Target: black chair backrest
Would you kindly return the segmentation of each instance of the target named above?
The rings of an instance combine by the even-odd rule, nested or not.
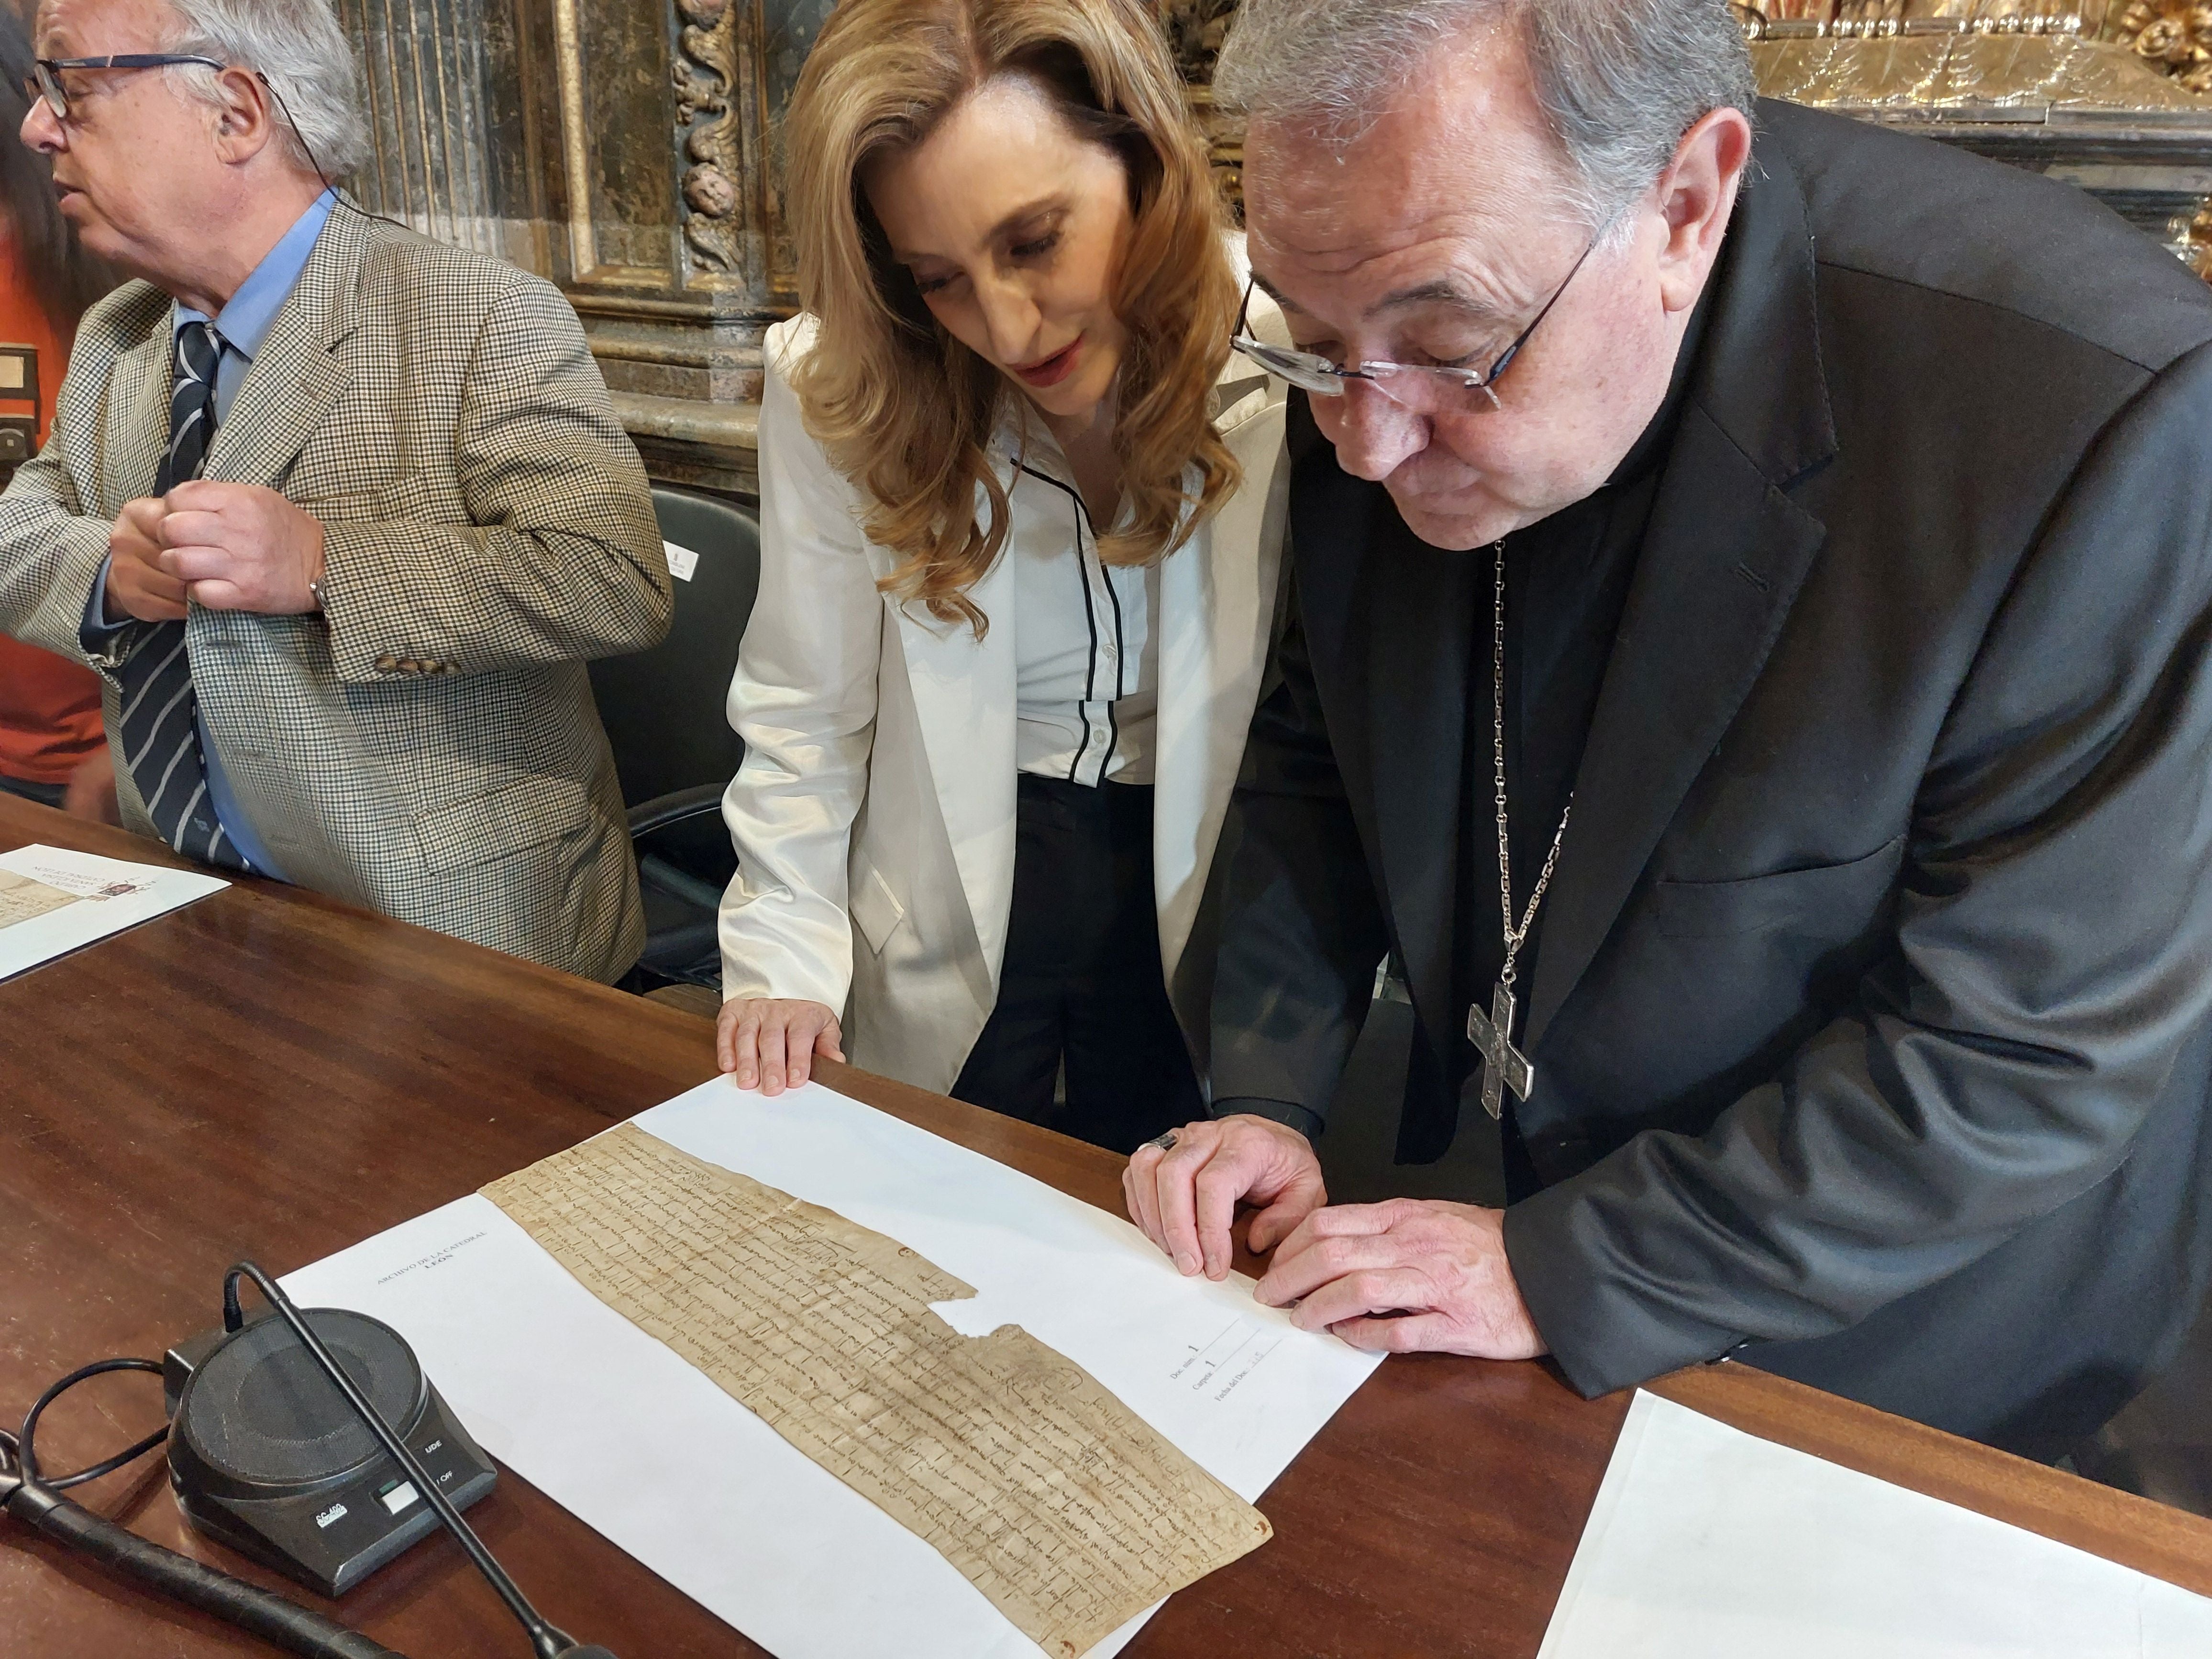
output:
[[[726,702],[743,635],[758,588],[760,550],[757,520],[751,513],[714,498],[656,487],[652,493],[661,535],[672,548],[672,567],[689,573],[676,579],[673,623],[665,642],[644,653],[594,661],[589,667],[596,702],[610,738],[626,804],[632,806],[681,789],[728,782],[743,757],[743,744],[726,722]]]

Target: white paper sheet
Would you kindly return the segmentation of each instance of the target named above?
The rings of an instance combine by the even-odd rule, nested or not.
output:
[[[2212,1601],[2091,1554],[1752,1436],[1650,1394],[1634,1399],[1538,1659],[1711,1659],[1716,1655],[1838,1659],[2200,1659],[2212,1653]]]
[[[0,854],[0,868],[80,896],[76,902],[0,929],[0,979],[4,979],[204,896],[230,884],[223,878],[205,873],[129,862],[33,843]]]
[[[1041,1651],[933,1549],[799,1452],[708,1379],[589,1294],[495,1206],[471,1195],[288,1277],[286,1290],[304,1304],[353,1308],[392,1323],[413,1345],[433,1381],[485,1449],[647,1565],[782,1659],[1034,1659]],[[1304,1333],[1251,1298],[1249,1279],[1187,1280],[1131,1225],[994,1162],[814,1085],[770,1100],[717,1079],[639,1116],[638,1125],[681,1149],[824,1206],[906,1244],[978,1292],[937,1310],[965,1334],[1014,1322],[1078,1363],[1212,1474],[1250,1501],[1263,1492],[1380,1362],[1327,1335]],[[1091,1659],[1117,1654],[1150,1611],[1092,1650]]]

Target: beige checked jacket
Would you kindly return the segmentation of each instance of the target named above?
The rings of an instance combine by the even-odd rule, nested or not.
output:
[[[295,617],[191,611],[186,632],[204,722],[252,826],[289,878],[399,918],[604,981],[620,976],[643,948],[644,919],[611,751],[590,693],[586,659],[648,647],[665,635],[673,601],[646,478],[566,300],[543,280],[338,208],[210,445],[204,477],[276,488],[325,526],[325,612]],[[51,441],[0,498],[0,629],[82,661],[79,627],[118,510],[151,490],[167,437],[172,301],[149,284],[131,283],[99,304],[80,325]],[[102,675],[109,732],[119,730],[116,674],[145,631],[133,625],[89,665]],[[118,790],[128,826],[151,829],[119,754]]]

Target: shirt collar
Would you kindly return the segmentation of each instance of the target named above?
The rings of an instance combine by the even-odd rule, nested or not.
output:
[[[1717,267],[1695,305],[1679,348],[1668,388],[1658,410],[1607,481],[1605,488],[1624,483],[1654,468],[1667,455],[1679,424],[1692,376],[1703,352],[1720,271]]]
[[[335,202],[335,192],[325,189],[277,242],[212,321],[227,348],[250,360],[258,351],[283,305],[298,283]],[[173,308],[173,331],[189,323],[210,321],[204,313],[179,305]]]

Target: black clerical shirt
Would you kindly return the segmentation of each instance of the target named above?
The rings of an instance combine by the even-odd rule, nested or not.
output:
[[[1703,333],[1703,305],[1692,314],[1663,404],[1613,473],[1594,494],[1505,538],[1504,747],[1514,920],[1522,916],[1569,803],[1688,378]],[[1468,802],[1462,818],[1455,978],[1456,1002],[1488,1009],[1504,957],[1494,800],[1493,604],[1474,607],[1463,766]],[[1516,1200],[1540,1186],[1522,1149],[1507,1091],[1502,1125],[1508,1193]],[[1459,1056],[1468,1069],[1460,1091],[1460,1133],[1481,1127],[1482,1064],[1462,1030]],[[1541,940],[1544,909],[1541,906],[1515,964],[1521,1012],[1511,1037],[1523,1043],[1528,988]],[[1385,497],[1389,528],[1376,526],[1377,538],[1412,537]],[[1486,548],[1468,553],[1491,571],[1496,556]],[[1485,599],[1495,599],[1492,582],[1478,585]],[[1603,801],[1589,801],[1577,810],[1603,811]]]

